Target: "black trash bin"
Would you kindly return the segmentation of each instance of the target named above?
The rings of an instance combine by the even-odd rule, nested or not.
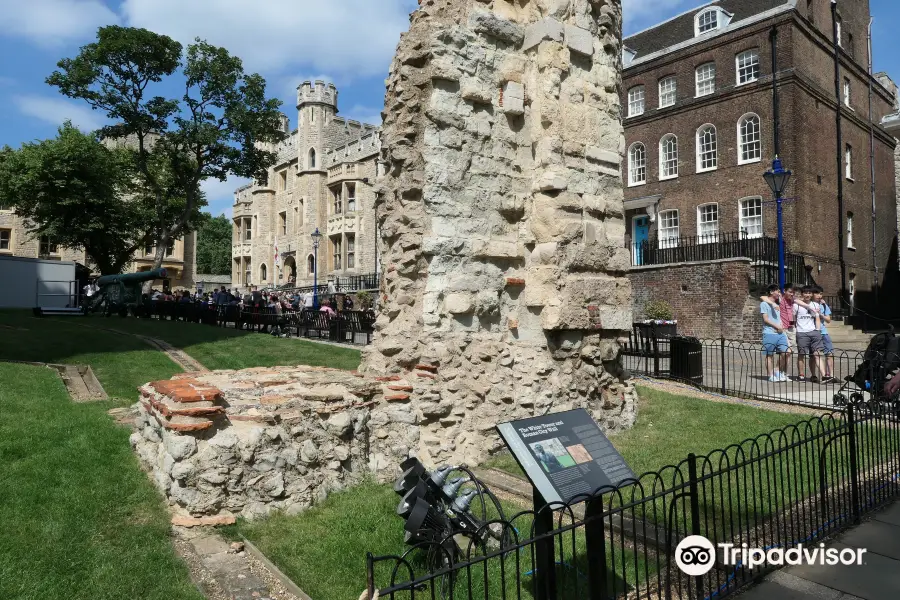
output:
[[[702,351],[702,344],[698,338],[682,336],[672,336],[670,340],[671,357],[670,362],[670,378],[694,385],[701,386],[703,382]]]

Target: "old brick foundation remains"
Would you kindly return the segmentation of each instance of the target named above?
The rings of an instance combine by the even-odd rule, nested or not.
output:
[[[195,515],[226,510],[253,517],[273,509],[296,511],[372,472],[380,481],[396,478],[398,463],[413,454],[428,464],[478,464],[502,446],[494,426],[504,421],[583,407],[609,432],[630,427],[635,418],[635,391],[623,373],[619,352],[633,321],[620,172],[624,138],[620,117],[621,3],[615,0],[422,0],[401,40],[388,77],[382,137],[383,178],[376,182],[382,302],[374,337],[358,374],[301,367],[211,373],[145,386],[133,444],[160,487],[172,501]]]

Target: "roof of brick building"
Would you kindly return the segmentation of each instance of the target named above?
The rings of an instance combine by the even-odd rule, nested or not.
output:
[[[624,46],[636,52],[636,59],[695,38],[694,17],[705,8],[715,6],[719,7],[733,15],[731,25],[783,5],[789,4],[791,0],[718,0],[696,8],[624,39]]]

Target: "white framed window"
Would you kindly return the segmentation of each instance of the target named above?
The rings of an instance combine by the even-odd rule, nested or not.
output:
[[[711,8],[698,14],[696,18],[696,23],[695,34],[698,36],[708,32],[719,28],[719,10],[715,8]]]
[[[741,85],[757,81],[760,75],[760,71],[759,50],[754,48],[743,52],[736,56],[736,77],[737,85]]]
[[[671,179],[678,176],[678,138],[671,133],[663,136],[659,143],[659,179]]]
[[[356,187],[355,183],[347,183],[346,186],[347,194],[346,192],[347,200],[347,212],[351,213],[356,211]]]
[[[696,81],[696,96],[699,97],[708,95],[715,92],[715,87],[716,67],[715,63],[707,63],[697,68],[695,77]]]
[[[849,144],[847,144],[845,150],[845,177],[849,180],[853,181],[852,158],[852,146]]]
[[[628,182],[629,186],[641,185],[646,183],[647,174],[646,163],[646,149],[643,143],[638,142],[633,144],[629,150],[629,178]]]
[[[12,230],[7,228],[3,229],[0,229],[0,251],[7,251],[11,250],[11,246]]]
[[[669,76],[659,80],[659,108],[663,108],[672,106],[676,103],[677,89],[677,81],[675,76]]]
[[[355,234],[351,234],[347,233],[346,236],[346,251],[347,257],[346,261],[347,269],[355,269]]]
[[[678,210],[665,210],[658,213],[658,239],[660,248],[673,248],[678,246],[680,233]]]
[[[740,210],[739,219],[739,230],[743,238],[748,239],[762,238],[763,234],[762,199],[759,197],[741,199],[739,205]]]
[[[854,216],[852,212],[847,212],[847,224],[846,241],[848,249],[855,249],[855,246],[853,238],[853,220]]]
[[[697,141],[696,145],[697,149],[697,172],[705,172],[717,169],[717,135],[716,128],[712,125],[708,124],[700,127],[697,131]]]
[[[718,242],[719,222],[719,212],[717,203],[712,203],[698,206],[697,211],[697,228],[698,242],[702,244]]]
[[[849,78],[844,77],[843,86],[843,102],[846,107],[851,108],[851,84]]]
[[[643,114],[645,109],[645,89],[643,85],[635,86],[628,90],[628,117],[638,116]]]
[[[759,116],[751,113],[743,116],[738,122],[738,165],[759,162],[762,156],[761,145],[761,128]]]
[[[661,180],[678,177],[678,152],[677,137],[673,134],[667,134],[660,140],[659,157],[659,171]]]
[[[343,249],[342,240],[340,234],[332,239],[332,245],[333,269],[336,270],[342,270],[342,265]]]

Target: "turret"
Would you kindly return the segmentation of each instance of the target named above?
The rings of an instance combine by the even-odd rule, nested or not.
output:
[[[314,171],[323,169],[325,149],[324,145],[326,129],[330,124],[338,110],[337,105],[338,91],[333,84],[318,80],[313,83],[305,80],[298,88],[298,163],[300,171]]]

